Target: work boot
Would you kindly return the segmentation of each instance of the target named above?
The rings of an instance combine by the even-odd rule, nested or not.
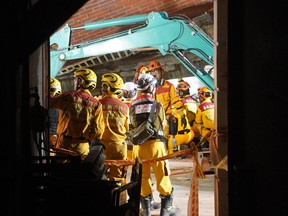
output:
[[[140,214],[142,216],[151,216],[151,195],[146,197],[140,196],[140,201],[141,205]]]
[[[161,203],[160,202],[156,202],[153,196],[153,194],[154,188],[151,195],[150,194],[151,200],[151,210],[156,210],[161,208]],[[154,185],[154,183],[152,183],[152,188]]]
[[[152,195],[151,200],[151,206],[150,204],[151,210],[156,210],[161,208],[161,203],[160,202],[156,202],[153,197]]]
[[[175,207],[172,205],[173,201],[173,197],[172,192],[171,194],[164,196],[160,195],[161,201],[161,205],[160,216],[180,216],[180,209]]]

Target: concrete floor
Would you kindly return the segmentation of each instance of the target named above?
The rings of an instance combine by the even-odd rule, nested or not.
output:
[[[169,159],[169,163],[171,171],[171,178],[172,184],[174,188],[174,193],[173,206],[180,208],[181,212],[181,216],[187,216],[187,207],[190,191],[192,172],[192,168],[193,164],[191,158],[182,159],[178,158],[172,158],[174,159]],[[199,202],[199,216],[215,216],[214,192],[214,175],[206,175],[206,179],[198,179],[199,187],[198,186]],[[154,190],[153,194],[156,201],[160,202],[160,200],[158,192]],[[158,216],[161,210],[152,210],[152,216]],[[155,181],[154,177],[151,178]]]
[[[179,158],[175,158],[169,159],[169,163],[171,171],[171,176],[170,176],[174,190],[173,195],[174,193],[173,205],[181,210],[181,216],[187,216],[187,208],[190,191],[192,173],[193,165],[192,159],[188,157],[184,159]],[[198,179],[198,184],[199,212],[198,216],[215,216],[214,186],[214,175],[212,174],[209,175],[207,174],[204,179]],[[160,198],[158,193],[155,188],[153,194],[155,200],[160,203]],[[152,210],[152,216],[160,216],[160,209],[158,210]],[[131,170],[129,168],[127,175],[129,180]],[[152,171],[152,175],[151,175],[153,182],[155,182],[155,178]]]

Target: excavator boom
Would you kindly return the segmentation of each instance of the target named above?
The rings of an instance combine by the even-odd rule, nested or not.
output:
[[[168,17],[167,12],[150,12],[152,13],[141,15],[131,16],[120,18],[89,23],[82,27],[72,28],[68,25],[65,26],[50,37],[50,73],[51,77],[55,77],[68,60],[73,60],[123,51],[148,48],[155,48],[159,50],[162,55],[171,54],[189,70],[194,76],[198,77],[203,84],[214,91],[214,80],[210,73],[195,64],[191,58],[191,54],[200,58],[208,65],[213,67],[214,61],[214,41],[193,22],[186,18],[180,17]],[[70,45],[71,32],[82,28],[86,30],[91,30],[104,28],[123,25],[131,25],[134,24],[139,24],[139,26],[116,34],[75,45]]]

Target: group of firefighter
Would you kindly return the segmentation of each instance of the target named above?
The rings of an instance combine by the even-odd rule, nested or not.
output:
[[[93,96],[91,92],[96,88],[97,76],[95,72],[86,68],[80,69],[75,72],[74,91],[62,92],[61,83],[55,78],[50,78],[50,110],[51,114],[50,127],[50,147],[54,150],[60,147],[77,153],[84,160],[89,153],[92,143],[99,143],[104,146],[103,152],[108,160],[134,160],[137,156],[142,160],[152,160],[151,162],[142,164],[141,194],[140,199],[142,216],[150,216],[153,209],[160,209],[160,216],[175,216],[180,215],[180,209],[173,206],[173,188],[170,178],[170,168],[167,160],[154,160],[172,154],[185,146],[189,146],[193,142],[198,142],[210,132],[214,130],[214,113],[213,92],[206,87],[199,88],[197,95],[192,96],[190,92],[190,84],[179,77],[177,87],[163,77],[165,70],[163,65],[159,61],[153,60],[146,66],[142,65],[138,67],[133,81],[124,83],[122,77],[112,72],[103,74],[101,78],[101,96]],[[155,115],[153,125],[156,133],[140,145],[133,144],[127,137],[127,131],[138,127],[149,118],[152,108]],[[120,166],[110,166],[107,170],[107,180],[120,180],[125,184],[127,170]],[[156,181],[156,189],[161,199],[160,204],[153,199],[153,185],[151,175],[152,168]],[[209,148],[209,143],[205,142],[205,146],[199,146],[199,148]]]

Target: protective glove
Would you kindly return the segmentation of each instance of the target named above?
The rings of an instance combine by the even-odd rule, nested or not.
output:
[[[184,113],[181,117],[181,127],[182,125],[184,129],[185,129],[187,125],[187,121],[186,116]]]
[[[178,120],[174,115],[170,115],[169,120],[169,133],[170,135],[174,135],[175,136],[177,134],[178,130]]]

